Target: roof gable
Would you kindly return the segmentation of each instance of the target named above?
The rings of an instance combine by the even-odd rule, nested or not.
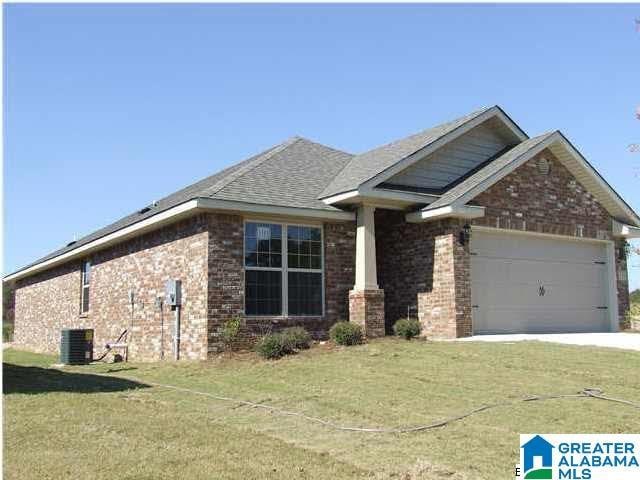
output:
[[[441,194],[468,175],[510,148],[520,142],[516,137],[508,134],[500,120],[494,117],[484,122],[391,177],[377,187],[404,189],[429,193]]]
[[[499,117],[520,140],[527,139],[526,135],[498,106],[494,106],[476,111],[454,120],[355,156],[351,160],[321,194],[319,198],[326,198],[357,189],[361,187],[372,188],[420,160],[425,156],[485,121],[493,117]]]
[[[524,141],[478,171],[448,191],[437,200],[421,210],[426,213],[450,207],[454,210],[461,207],[543,150],[548,148],[554,155],[567,169],[596,199],[607,210],[611,216],[624,220],[634,226],[640,226],[640,218],[591,165],[559,131],[554,131]],[[423,214],[423,218],[428,218]]]

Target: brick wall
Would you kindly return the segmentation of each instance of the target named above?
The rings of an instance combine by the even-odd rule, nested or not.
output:
[[[19,281],[16,293],[16,343],[31,350],[58,353],[60,328],[95,328],[96,353],[101,351],[104,344],[115,340],[124,329],[129,329],[130,359],[142,360],[173,359],[174,313],[169,308],[159,309],[155,302],[157,295],[164,295],[165,281],[171,278],[182,279],[183,306],[181,314],[181,359],[204,359],[222,349],[220,330],[227,320],[240,316],[245,322],[235,347],[246,347],[253,343],[258,335],[289,326],[302,325],[316,338],[325,338],[331,325],[339,320],[348,318],[348,292],[354,282],[355,254],[355,226],[354,222],[325,224],[325,317],[262,317],[244,318],[243,218],[237,215],[217,214],[202,214],[130,240],[91,255],[90,311],[85,315],[80,315],[80,259]],[[129,302],[129,290],[135,295],[133,307]]]
[[[572,236],[577,236],[578,227],[582,225],[582,237],[608,239],[611,235],[611,222],[609,214],[597,201],[549,151],[545,150],[480,194],[470,203],[486,207],[484,217],[474,220],[473,224],[493,227]],[[538,171],[538,159],[543,156],[549,161],[549,173],[545,176]]]
[[[405,223],[403,211],[376,210],[376,241],[378,278],[380,287],[385,293],[385,320],[387,333],[391,333],[395,321],[408,315],[421,320],[424,334],[435,337],[456,337],[470,334],[471,326],[469,271],[469,259],[467,248],[459,244],[458,235],[462,223],[453,219],[424,223]]]
[[[616,265],[617,286],[618,308],[618,312],[621,329],[627,329],[631,328],[630,313],[630,300],[628,276],[628,269],[626,256],[622,253],[621,255],[621,249],[624,249],[624,241],[620,240],[617,240],[615,249]]]
[[[32,276],[16,282],[14,342],[18,346],[41,353],[55,353],[59,351],[60,335],[60,328],[79,328],[92,326],[85,319],[79,317],[80,301],[80,262],[73,262]]]
[[[130,358],[138,360],[158,360],[164,350],[165,358],[173,358],[172,347],[174,319],[173,314],[167,307],[162,312],[155,305],[155,296],[163,294],[165,281],[170,278],[182,279],[183,301],[181,328],[181,358],[198,359],[206,358],[207,245],[208,237],[206,217],[201,215],[144,235],[89,256],[91,262],[90,307],[88,314],[80,315],[80,261],[75,261],[18,282],[16,296],[16,343],[32,350],[51,353],[58,353],[60,328],[95,328],[95,351],[100,352],[105,343],[115,341],[124,328],[129,328]],[[134,305],[130,305],[128,293],[131,289],[134,295]]]

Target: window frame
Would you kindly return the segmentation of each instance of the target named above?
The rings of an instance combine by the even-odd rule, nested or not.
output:
[[[243,310],[245,317],[252,318],[320,318],[325,316],[325,261],[324,224],[318,223],[283,222],[282,221],[249,217],[244,219],[243,224],[243,246],[242,250],[243,266],[243,281],[244,285],[243,296]],[[281,313],[276,315],[264,314],[254,314],[248,315],[246,312],[246,271],[280,271],[282,276],[281,281]],[[246,232],[248,223],[279,225],[282,233],[281,242],[281,253],[282,259],[280,268],[276,267],[249,267],[245,265],[246,243]],[[289,314],[288,290],[289,285],[288,276],[288,272],[320,273],[321,277],[321,315],[297,315]],[[288,263],[288,228],[291,227],[306,227],[320,229],[320,245],[321,243],[320,255],[321,269],[289,268]]]
[[[80,274],[81,272],[80,310],[80,315],[85,315],[89,314],[91,308],[90,301],[91,268],[92,266],[90,259],[86,259],[81,262]],[[88,264],[88,276],[89,280],[85,282],[87,276],[85,274],[85,268]],[[87,308],[88,309],[84,310],[84,306],[85,294],[87,299]]]

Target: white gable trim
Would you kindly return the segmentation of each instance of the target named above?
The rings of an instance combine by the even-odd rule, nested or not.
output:
[[[437,220],[443,218],[454,218],[471,219],[483,217],[485,214],[485,207],[468,205],[456,206],[450,205],[430,210],[421,210],[416,212],[412,212],[405,215],[405,220],[410,223],[417,223]]]
[[[628,239],[640,238],[640,228],[632,226],[613,220],[613,236]]]
[[[432,153],[453,140],[461,136],[487,120],[494,117],[498,118],[522,141],[526,140],[529,138],[498,106],[494,106],[471,120],[465,123],[421,149],[405,158],[383,171],[363,183],[358,190],[365,195],[373,195],[374,187],[383,182]]]

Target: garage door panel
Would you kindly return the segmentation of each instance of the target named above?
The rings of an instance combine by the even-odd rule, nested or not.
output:
[[[478,324],[473,326],[476,334],[517,333],[552,333],[575,332],[588,332],[607,331],[607,326],[605,320],[601,312],[590,309],[570,309],[565,311],[551,310],[528,310],[523,311],[519,309],[487,309],[478,320]],[[558,324],[558,315],[562,315],[563,322]]]
[[[511,259],[538,259],[564,261],[568,259],[576,262],[581,261],[588,263],[595,261],[606,261],[606,253],[601,244],[582,242],[576,242],[544,238],[537,236],[529,236],[522,234],[514,235],[496,234],[483,232],[481,238],[472,238],[472,252],[487,257]]]
[[[606,249],[603,243],[591,243],[540,237],[535,235],[474,232],[472,238],[471,276],[472,286],[473,324],[475,333],[521,333],[608,331],[607,298],[608,293],[607,276],[607,266],[602,264],[606,257]]]

